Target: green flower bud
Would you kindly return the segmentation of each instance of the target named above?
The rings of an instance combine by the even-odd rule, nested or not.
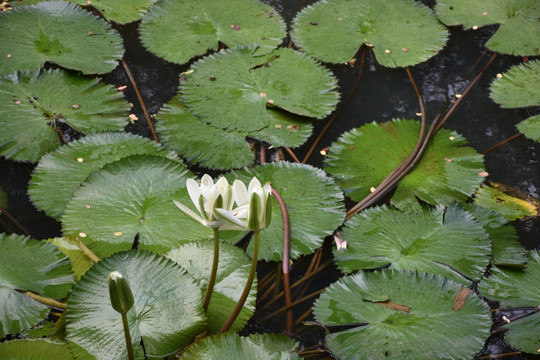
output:
[[[108,281],[109,293],[112,307],[118,312],[124,314],[128,312],[134,304],[134,298],[128,282],[119,271],[113,271],[109,273]]]

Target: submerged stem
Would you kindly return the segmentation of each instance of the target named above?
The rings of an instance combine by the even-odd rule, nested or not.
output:
[[[249,275],[245,286],[242,294],[231,314],[224,324],[220,330],[220,334],[221,333],[228,331],[231,326],[236,319],[244,305],[247,298],[251,289],[252,285],[255,275],[257,266],[259,245],[260,231],[254,231],[254,244],[253,248],[252,261]]]
[[[126,313],[121,313],[122,319],[125,338],[126,343],[126,347],[128,355],[128,359],[130,360],[134,360],[133,346],[132,345],[129,327]]]
[[[219,229],[214,227],[214,250],[212,267],[210,277],[209,279],[205,296],[203,303],[203,308],[206,313],[209,305],[213,290],[216,278],[218,266],[219,258]]]

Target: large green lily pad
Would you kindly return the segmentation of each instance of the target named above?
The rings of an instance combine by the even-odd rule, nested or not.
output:
[[[100,258],[107,256],[118,251],[130,249],[137,238],[140,249],[146,249],[160,253],[167,251],[187,241],[211,237],[211,230],[182,215],[173,203],[173,199],[185,203],[191,202],[185,186],[186,179],[194,176],[181,163],[161,157],[144,155],[134,155],[109,164],[98,171],[92,173],[76,192],[67,206],[62,218],[64,235],[76,236],[81,240]]]
[[[192,67],[193,72],[186,74],[186,79],[181,84],[183,100],[190,110],[203,121],[219,128],[250,132],[267,128],[270,124],[268,107],[273,106],[298,115],[317,118],[324,117],[333,111],[339,99],[337,89],[337,81],[330,71],[312,59],[291,49],[282,48],[263,56],[254,56],[257,46],[241,46],[208,56],[196,62]]]
[[[69,69],[78,70],[86,74],[98,74],[110,72],[116,67],[123,54],[124,50],[121,37],[108,23],[72,3],[61,1],[47,1],[34,5],[17,7],[12,10],[0,14],[0,33],[4,34],[0,47],[0,75],[6,75],[16,70],[37,70],[47,61]]]
[[[0,344],[0,354],[2,354],[2,359],[7,360],[73,360],[75,359],[68,347],[66,343],[61,343],[43,339],[30,340],[28,339],[19,339],[17,340],[7,341]]]
[[[486,45],[490,50],[511,55],[540,55],[540,46],[538,41],[540,34],[540,7],[538,2],[529,0],[509,0],[501,1],[479,0],[438,0],[435,10],[438,17],[445,25],[463,25],[465,29],[475,29],[486,25],[499,24],[498,31],[487,41]]]
[[[2,302],[0,309],[0,338],[7,334],[16,334],[36,324],[44,319],[49,310],[48,307],[24,295],[16,290],[31,291],[40,295],[57,299],[65,298],[73,285],[74,281],[68,258],[50,243],[34,240],[24,236],[0,234],[0,298]]]
[[[354,275],[345,277],[328,287],[316,302],[314,308],[315,318],[324,326],[345,326],[349,329],[326,334],[326,345],[340,360],[383,359],[470,359],[481,350],[490,334],[492,324],[490,311],[488,305],[473,294],[468,297],[463,307],[458,310],[453,310],[453,303],[461,285],[437,276],[407,272],[389,271],[384,270],[371,273],[360,272]]]
[[[425,61],[435,55],[444,47],[449,33],[437,20],[430,9],[417,2],[410,0],[323,0],[305,8],[294,20],[291,36],[296,45],[307,54],[325,62],[342,63],[351,60],[363,44],[372,48],[378,63],[388,67],[406,67]]]
[[[111,86],[100,83],[98,79],[78,76],[59,70],[34,72],[19,72],[0,78],[0,144],[0,154],[12,160],[37,162],[43,154],[54,150],[63,144],[56,130],[59,122],[83,133],[112,130],[119,131],[126,127],[129,110],[129,105],[122,95]]]
[[[226,333],[207,337],[194,343],[187,351],[182,354],[182,359],[189,360],[197,360],[201,359],[210,360],[223,360],[226,353],[226,359],[235,360],[253,359],[262,360],[271,360],[275,359],[284,360],[294,360],[299,359],[298,353],[294,351],[297,345],[295,340],[280,334],[265,334],[251,335],[247,337],[241,337],[236,334]]]
[[[224,323],[232,312],[242,293],[251,267],[251,259],[240,249],[222,241],[219,250],[219,265],[214,288],[207,312],[208,322],[208,332],[213,333],[218,333]],[[166,253],[165,256],[180,265],[197,280],[202,290],[206,291],[212,265],[213,253],[213,241],[205,240],[185,244]],[[245,304],[238,317],[232,325],[229,331],[236,332],[243,328],[254,313],[257,290],[256,279]]]
[[[107,164],[128,156],[142,154],[166,157],[172,160],[177,160],[177,156],[172,152],[165,149],[161,145],[142,137],[122,132],[115,133],[98,133],[84,137],[43,156],[34,170],[29,183],[28,192],[31,200],[37,207],[45,211],[48,216],[55,217],[60,216],[82,182],[93,172],[100,169]]]
[[[290,224],[290,235],[291,239],[290,254],[291,259],[297,258],[301,255],[309,254],[322,245],[325,237],[333,233],[335,229],[341,225],[345,216],[345,211],[343,201],[343,194],[331,178],[321,170],[308,165],[283,162],[269,163],[248,169],[236,171],[227,176],[230,182],[237,178],[248,184],[253,177],[257,177],[263,184],[269,181],[283,199],[287,207]],[[260,232],[259,258],[277,261],[282,260],[283,250],[283,216],[277,200],[273,199],[272,206],[272,218],[270,226],[266,229]],[[248,253],[252,252],[252,242],[248,249]],[[240,238],[236,237],[226,241],[234,241]]]
[[[332,144],[325,165],[325,170],[334,176],[337,182],[352,200],[360,201],[370,193],[370,188],[377,187],[388,174],[410,155],[414,148],[420,133],[421,125],[419,121],[407,120],[395,120],[385,123],[370,123],[346,133]],[[483,182],[483,157],[470,147],[462,136],[453,131],[441,129],[433,138],[420,161],[413,170],[400,181],[391,201],[394,206],[402,209],[419,207],[417,198],[432,205],[442,204],[447,205],[454,201],[466,201]]]
[[[144,17],[140,29],[141,41],[146,48],[155,54],[171,62],[182,64],[187,62],[197,55],[201,55],[210,50],[218,50],[218,41],[230,47],[242,45],[259,44],[257,54],[268,53],[277,47],[285,36],[285,24],[277,11],[268,5],[256,0],[230,0],[226,1],[200,0],[164,0],[153,5]]]
[[[470,285],[471,280],[480,280],[490,262],[492,250],[490,241],[485,230],[470,213],[454,204],[447,208],[440,206],[431,211],[404,212],[384,206],[365,210],[348,221],[342,233],[343,239],[347,240],[347,249],[334,252],[335,262],[342,271],[350,273],[359,269],[367,270],[385,267],[400,270],[412,270],[441,275],[462,284]]]
[[[75,287],[70,297],[66,319],[67,338],[73,351],[77,358],[84,357],[89,354],[97,359],[118,359],[127,358],[126,348],[121,316],[112,308],[108,292],[108,276],[111,271],[119,271],[129,282],[134,298],[134,305],[127,314],[134,351],[137,358],[142,358],[143,348],[139,342],[143,341],[146,354],[150,358],[163,357],[171,354],[190,343],[194,337],[206,328],[206,319],[202,307],[202,292],[192,277],[187,274],[184,269],[168,259],[146,251],[128,251],[115,254],[101,261],[89,270]]]
[[[100,13],[109,21],[115,22],[120,24],[124,24],[139,20],[141,19],[151,5],[152,5],[158,0],[132,0],[128,1],[118,0],[91,0],[91,6],[99,10]],[[69,0],[80,5],[88,5],[88,0]]]

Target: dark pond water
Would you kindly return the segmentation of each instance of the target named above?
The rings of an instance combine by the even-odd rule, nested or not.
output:
[[[351,100],[336,119],[333,125],[324,136],[309,161],[313,166],[322,166],[323,157],[319,151],[329,146],[344,132],[372,121],[383,122],[396,118],[414,119],[419,110],[414,91],[403,69],[390,69],[379,66],[372,55],[368,53],[361,81]],[[428,119],[431,119],[463,90],[485,63],[485,58],[476,68],[471,69],[484,50],[483,45],[497,27],[487,27],[472,32],[453,27],[447,46],[439,55],[411,70],[427,105]],[[540,109],[503,110],[489,99],[489,85],[496,75],[523,61],[523,58],[499,55],[477,85],[447,122],[444,127],[459,131],[479,153],[517,133],[515,125]],[[137,40],[137,23],[116,28],[124,36],[126,49],[125,57],[135,77],[149,112],[153,114],[158,112],[161,106],[177,93],[179,73],[189,67],[171,64],[155,57],[144,50]],[[540,199],[540,145],[522,136],[488,153],[485,157],[486,168],[489,173],[488,180],[511,186]],[[9,213],[23,225],[35,238],[42,239],[61,235],[59,223],[38,211],[27,201],[26,188],[34,165],[0,159],[0,187],[8,193]],[[540,248],[540,220],[536,218],[513,222],[524,246],[529,249]],[[330,67],[339,79],[342,98],[346,98],[353,91],[359,70],[358,66],[340,65]],[[283,331],[284,318],[260,321],[266,314],[258,314],[245,331]],[[330,265],[323,274],[316,278],[306,290],[308,294],[330,284],[340,276],[334,265]],[[274,6],[289,23],[302,5],[302,1],[266,1]],[[481,355],[498,354],[513,351],[502,340],[502,335],[496,335]],[[306,327],[298,331],[299,338],[307,346],[317,344],[321,339],[322,331]],[[107,83],[130,85],[122,67],[103,77]],[[315,137],[327,123],[324,119],[316,123],[315,134],[305,146],[294,150],[300,160],[306,154]],[[311,256],[298,261],[292,274],[293,281],[301,276],[309,265]],[[129,85],[125,95],[134,105],[134,113],[141,119],[145,119],[132,89]],[[142,120],[130,126],[125,130],[150,137],[150,133]],[[14,224],[3,216],[9,229],[0,223],[0,232],[14,231],[21,233]],[[326,241],[320,264],[331,259],[330,242]],[[276,267],[276,263],[260,263],[260,277]],[[295,309],[297,315],[307,310],[312,302],[308,302]],[[504,356],[509,359],[540,358],[533,355]],[[265,313],[282,306],[278,303]]]

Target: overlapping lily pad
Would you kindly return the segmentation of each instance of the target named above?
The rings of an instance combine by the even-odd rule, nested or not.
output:
[[[505,335],[505,340],[513,347],[528,353],[536,354],[540,348],[540,341],[538,334],[540,331],[540,313],[538,307],[535,312],[528,315],[522,318],[512,321],[503,328],[508,329],[508,331]]]
[[[184,102],[193,113],[203,121],[215,127],[248,132],[264,129],[270,125],[268,106],[273,106],[298,115],[317,118],[322,118],[330,113],[338,102],[337,81],[330,71],[312,59],[291,49],[282,48],[263,56],[254,56],[257,46],[241,46],[208,56],[194,64],[181,87]]]
[[[132,0],[128,1],[118,0],[92,0],[90,4],[89,4],[87,0],[69,0],[80,5],[90,5],[95,8],[109,21],[112,21],[120,24],[124,24],[139,20],[143,17],[149,7],[154,4],[157,0]]]
[[[68,347],[66,343],[55,342],[44,339],[31,340],[25,339],[16,340],[4,342],[0,344],[0,353],[4,359],[31,360],[73,360],[75,359]]]
[[[430,58],[443,48],[447,40],[448,32],[437,20],[430,9],[418,2],[407,0],[359,0],[355,1],[343,0],[323,0],[305,8],[295,19],[291,36],[296,45],[309,55],[326,62],[341,63],[351,60],[363,44],[372,48],[378,63],[388,67],[404,67],[417,64]]]
[[[16,290],[35,292],[40,295],[57,299],[63,299],[68,293],[74,282],[68,258],[51,244],[31,239],[23,236],[0,234],[0,296],[3,305],[0,310],[0,338],[7,334],[16,334],[36,324],[43,319],[49,311],[48,307],[24,295]]]
[[[196,360],[200,359],[213,360],[219,360],[223,359],[224,354],[230,354],[231,359],[269,359],[292,360],[299,359],[298,353],[294,351],[297,345],[295,340],[279,334],[272,334],[252,335],[245,337],[241,337],[236,334],[226,333],[207,337],[193,344],[187,351],[182,354],[182,359],[189,360]]]
[[[531,202],[513,196],[502,191],[501,184],[491,183],[492,186],[486,185],[482,185],[475,193],[474,203],[478,205],[496,212],[502,215],[509,220],[514,220],[528,216],[538,216],[538,208]]]
[[[432,211],[415,212],[407,213],[384,206],[365,210],[348,221],[342,233],[343,237],[347,242],[347,250],[334,252],[335,262],[342,271],[350,273],[360,269],[366,270],[384,267],[400,270],[412,270],[440,275],[466,285],[481,278],[490,262],[492,250],[490,241],[484,229],[469,212],[454,204],[446,208],[440,206]]]
[[[540,81],[540,60],[529,62],[513,67],[499,78],[494,80],[490,89],[490,95],[493,100],[504,108],[512,108],[540,106],[540,91],[538,84]],[[530,139],[540,142],[540,115],[535,115],[517,124],[517,129]]]
[[[462,25],[467,29],[476,29],[485,25],[500,24],[494,35],[487,41],[486,45],[490,50],[511,55],[540,55],[540,46],[538,39],[540,32],[540,7],[536,1],[520,0],[495,1],[479,0],[474,1],[464,0],[439,0],[437,4],[435,10],[440,20],[447,25]]]
[[[313,128],[311,122],[302,117],[274,109],[268,109],[269,126],[260,131],[252,132],[240,132],[216,128],[201,121],[190,113],[180,101],[179,98],[174,98],[162,109],[157,118],[156,129],[164,143],[176,150],[191,163],[198,164],[205,167],[217,169],[230,169],[248,166],[254,161],[254,154],[246,140],[246,136],[259,139],[276,147],[284,146],[295,147],[304,143],[311,134]]]
[[[72,3],[61,1],[47,1],[34,5],[17,7],[12,10],[0,14],[0,33],[4,34],[0,47],[0,75],[6,75],[11,73],[15,70],[37,70],[47,61],[69,69],[78,70],[86,74],[98,74],[110,72],[115,68],[122,57],[124,51],[121,37],[113,28],[102,19],[96,17]]]
[[[219,265],[214,288],[207,312],[208,320],[208,332],[217,333],[232,312],[242,293],[251,267],[251,259],[240,249],[227,243],[220,243]],[[209,240],[185,244],[166,253],[165,256],[180,265],[197,280],[202,290],[206,291],[211,270],[213,254],[213,242]],[[229,331],[236,332],[241,330],[254,313],[257,287],[255,281],[245,304],[238,317],[232,325]]]
[[[186,203],[191,201],[185,187],[186,179],[194,176],[181,163],[161,157],[144,155],[134,155],[109,164],[98,171],[92,173],[76,192],[67,206],[62,219],[64,235],[76,236],[81,240],[99,257],[104,257],[118,251],[130,249],[136,241],[141,249],[146,249],[160,253],[167,251],[187,241],[211,237],[211,230],[182,215],[173,203],[173,199]]]
[[[325,170],[334,176],[337,182],[352,200],[359,201],[370,193],[370,188],[375,187],[395,168],[408,157],[414,148],[420,132],[420,122],[411,120],[394,120],[383,124],[370,123],[346,133],[331,146],[325,165]],[[470,147],[462,136],[453,131],[441,129],[433,138],[422,158],[413,170],[400,181],[390,203],[399,208],[418,208],[417,198],[432,205],[443,204],[447,205],[454,201],[464,201],[473,194],[483,181],[483,157]]]
[[[247,184],[253,177],[257,177],[262,183],[270,182],[283,199],[287,207],[291,226],[290,230],[291,242],[290,254],[292,260],[304,254],[309,254],[322,245],[325,237],[331,234],[343,222],[345,215],[342,192],[332,179],[322,171],[311,166],[284,162],[266,164],[247,169],[237,171],[226,177],[230,180],[239,179]],[[274,198],[272,205],[272,218],[270,226],[260,233],[259,257],[266,260],[281,261],[283,250],[283,216],[278,203]],[[250,254],[252,245],[247,249]],[[239,240],[237,237],[228,241]]]
[[[93,172],[100,169],[105,165],[131,155],[144,154],[165,157],[177,161],[177,157],[173,152],[165,150],[161,145],[142,137],[122,132],[116,133],[102,133],[94,134],[84,137],[43,156],[34,170],[29,186],[28,191],[31,200],[37,207],[43,210],[51,217],[57,217],[61,215],[70,199],[83,181]]]
[[[127,123],[129,107],[122,95],[111,86],[100,83],[98,79],[78,76],[59,70],[34,72],[19,72],[0,78],[0,143],[0,155],[13,160],[37,162],[43,154],[54,150],[62,144],[56,129],[60,122],[82,133],[112,130],[117,131],[123,129]]]
[[[92,263],[86,255],[82,251],[79,245],[79,241],[72,237],[60,237],[47,240],[54,245],[64,254],[69,258],[71,264],[72,270],[75,276],[77,282],[81,277],[92,265]]]
[[[242,45],[255,44],[260,45],[257,51],[259,55],[270,52],[280,44],[285,36],[285,24],[277,11],[268,5],[256,0],[230,0],[225,2],[209,0],[200,0],[196,1],[186,0],[164,0],[152,6],[144,17],[140,28],[141,40],[145,47],[155,54],[171,62],[182,64],[187,62],[197,55],[202,55],[211,49],[218,50],[218,41],[230,47]]]
[[[342,360],[355,359],[412,359],[417,360],[430,359],[470,359],[483,348],[485,340],[489,337],[492,323],[489,306],[472,293],[466,300],[465,305],[458,310],[453,310],[453,303],[461,285],[437,276],[407,272],[389,271],[378,271],[371,273],[360,272],[354,275],[345,277],[330,286],[315,303],[314,311],[317,321],[331,331],[326,337],[326,344],[333,354]]]
[[[89,354],[97,359],[118,359],[127,358],[121,315],[112,308],[108,293],[108,276],[111,271],[119,271],[129,282],[135,302],[127,314],[135,354],[137,358],[143,358],[143,349],[140,342],[144,341],[144,348],[147,356],[153,358],[158,357],[162,358],[173,353],[191,342],[194,337],[206,328],[206,319],[202,307],[202,293],[194,279],[175,263],[163,257],[144,251],[127,251],[112,255],[92,267],[82,278],[73,290],[69,300],[67,318],[67,336],[72,350],[78,358]]]

